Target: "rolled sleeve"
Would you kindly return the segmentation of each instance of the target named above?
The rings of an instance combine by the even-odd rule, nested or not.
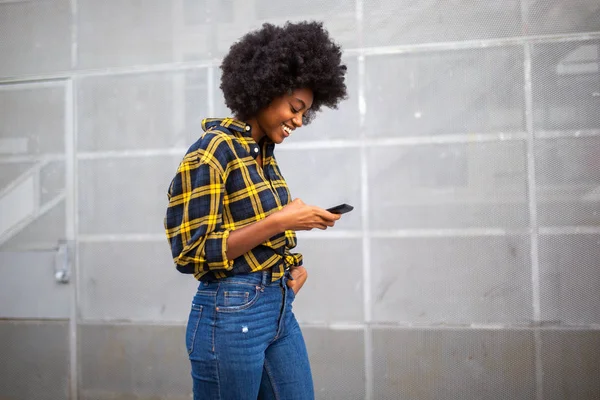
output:
[[[165,221],[165,229],[170,242],[173,259],[179,272],[192,273],[198,278],[208,271],[231,270],[233,266],[233,260],[227,260],[227,240],[229,236],[229,231],[222,228],[223,199],[224,195],[224,180],[222,170],[202,161],[200,156],[186,158],[181,164],[169,190],[169,204]]]
[[[229,229],[224,231],[214,232],[208,235],[204,246],[205,252],[205,259],[209,270],[217,270],[221,269],[228,270],[232,269],[233,265],[233,260],[228,260],[226,253],[227,251],[227,241],[230,233]]]

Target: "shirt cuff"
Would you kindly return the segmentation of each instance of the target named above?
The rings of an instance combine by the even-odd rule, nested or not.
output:
[[[209,270],[219,270],[217,269],[231,270],[233,267],[234,260],[229,260],[226,255],[227,249],[227,240],[230,233],[229,229],[224,231],[210,233],[205,244],[205,258]]]

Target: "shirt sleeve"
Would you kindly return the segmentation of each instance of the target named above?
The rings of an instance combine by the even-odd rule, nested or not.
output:
[[[200,156],[186,157],[181,163],[169,189],[169,202],[165,219],[165,226],[167,237],[170,243],[173,259],[177,269],[183,273],[193,273],[197,278],[207,272],[212,270],[218,276],[218,270],[231,270],[233,266],[233,260],[228,260],[226,254],[229,230],[222,229],[223,200],[225,187],[222,169],[215,167],[209,162],[202,162]]]

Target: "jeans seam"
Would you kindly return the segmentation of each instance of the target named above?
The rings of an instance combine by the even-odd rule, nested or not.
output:
[[[222,398],[221,393],[220,377],[219,366],[219,360],[217,359],[215,359],[216,370],[217,374],[217,385],[218,399],[214,399],[216,400],[220,400]]]
[[[280,396],[278,392],[271,373],[269,363],[267,359],[265,359],[264,367],[267,374],[267,376],[271,385],[275,399],[276,400],[280,400]]]
[[[195,344],[195,342],[198,329],[202,315],[203,311],[203,307],[202,305],[198,305],[197,304],[198,308],[194,309],[198,314],[198,316],[193,332],[191,340],[190,347],[188,350],[188,356],[192,354]],[[194,303],[193,306],[191,307],[194,307]]]
[[[213,317],[210,324],[212,329],[211,335],[212,339],[211,348],[212,348],[212,352],[214,356],[217,361],[216,346],[216,341],[215,337],[216,333],[216,322],[218,315],[216,307],[214,307],[213,310]]]

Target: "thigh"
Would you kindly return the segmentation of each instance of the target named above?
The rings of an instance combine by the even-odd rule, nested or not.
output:
[[[191,373],[193,381],[193,388],[194,400],[201,399],[220,399],[219,379],[216,356],[213,350],[212,333],[212,323],[214,306],[211,306],[211,301],[209,296],[199,296],[197,293],[192,304],[187,324],[185,341],[191,366]]]
[[[265,359],[259,396],[259,400],[314,400],[314,391],[311,371],[305,343],[299,326],[295,323],[288,331],[286,335],[275,341],[265,352]]]
[[[193,309],[201,309],[200,318],[196,320],[191,312],[188,324],[186,339],[192,367],[192,374],[194,382],[194,399],[256,400],[259,390],[264,362],[265,350],[276,332],[276,317],[278,305],[274,304],[268,293],[255,285],[221,283],[216,285],[208,285],[199,290],[194,299]]]

